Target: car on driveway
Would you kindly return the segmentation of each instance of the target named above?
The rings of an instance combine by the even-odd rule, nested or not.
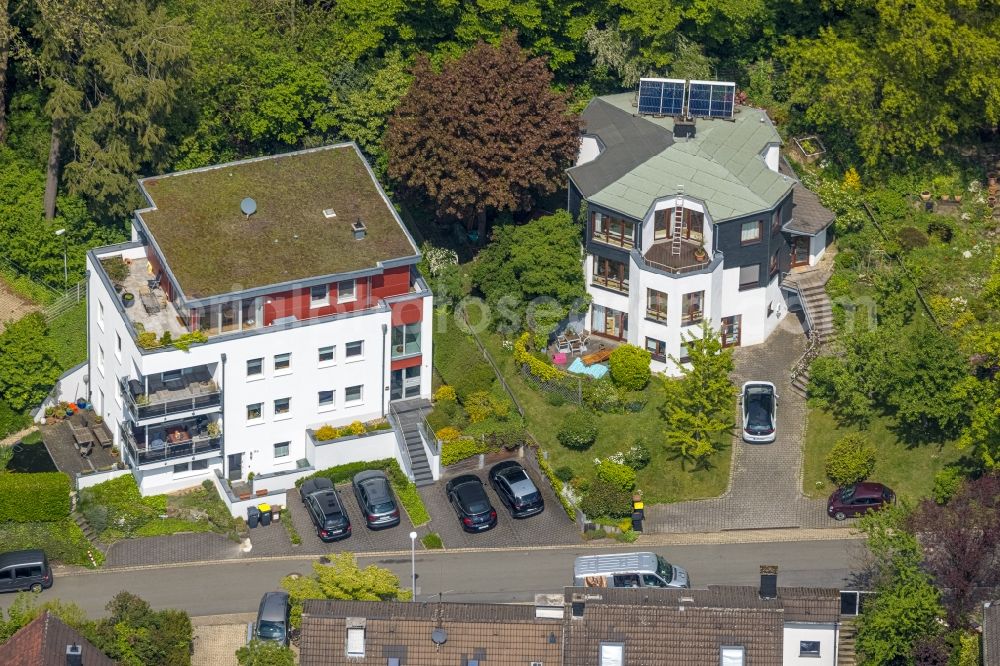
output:
[[[354,492],[365,519],[367,527],[374,529],[393,527],[400,523],[400,512],[393,496],[387,476],[382,471],[370,470],[361,472],[354,476],[352,484]]]
[[[839,520],[862,515],[872,510],[877,510],[888,504],[895,503],[895,493],[889,488],[881,483],[863,482],[853,486],[837,489],[829,498],[827,511],[829,516]]]
[[[741,395],[743,440],[749,443],[770,443],[775,441],[777,420],[777,405],[778,397],[773,383],[764,381],[751,381],[743,384]]]
[[[316,529],[317,535],[324,543],[343,539],[351,536],[351,523],[339,496],[330,480],[325,478],[317,478],[308,480],[301,485],[300,492],[304,504]]]
[[[524,518],[541,513],[544,509],[544,501],[540,492],[522,466],[517,461],[509,460],[494,465],[489,472],[489,478],[491,485],[513,518]]]
[[[454,478],[446,484],[446,493],[460,520],[463,530],[470,532],[479,532],[489,530],[497,524],[497,514],[490,502],[482,482],[476,475],[466,474]]]

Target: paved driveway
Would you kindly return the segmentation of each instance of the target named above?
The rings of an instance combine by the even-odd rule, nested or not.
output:
[[[806,348],[807,342],[801,324],[794,315],[788,315],[764,344],[736,349],[734,381],[738,387],[748,380],[766,380],[774,383],[779,395],[778,431],[775,443],[763,445],[745,444],[737,433],[733,441],[736,452],[728,492],[720,498],[647,507],[645,529],[649,532],[714,532],[727,530],[802,527],[830,527],[845,526],[825,516],[825,501],[808,499],[801,492],[802,448],[808,411],[804,399],[790,388],[790,370]]]

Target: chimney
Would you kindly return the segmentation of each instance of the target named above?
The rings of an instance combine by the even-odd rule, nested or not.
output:
[[[366,234],[366,226],[362,220],[359,217],[352,225],[352,229],[353,235],[355,240],[360,240],[365,238]]]
[[[535,618],[545,618],[562,619],[564,616],[564,596],[560,594],[535,594]]]
[[[759,595],[761,599],[777,599],[777,579],[778,567],[775,565],[760,565],[760,582]]]
[[[571,606],[572,618],[577,619],[582,618],[584,614],[586,602],[586,596],[578,593],[573,593],[571,599]]]
[[[83,663],[82,658],[82,647],[74,643],[66,647],[66,662],[67,666],[82,666]]]

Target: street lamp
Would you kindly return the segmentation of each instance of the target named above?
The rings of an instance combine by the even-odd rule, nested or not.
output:
[[[416,601],[416,588],[415,583],[416,579],[415,566],[415,542],[418,534],[414,531],[412,531],[408,534],[411,540],[411,585],[412,593],[411,602]]]
[[[68,269],[67,252],[68,240],[65,235],[66,229],[62,228],[55,231],[55,235],[63,237],[64,243],[64,290],[68,288]]]

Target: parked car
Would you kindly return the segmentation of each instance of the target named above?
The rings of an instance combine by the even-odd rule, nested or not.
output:
[[[317,536],[326,543],[346,538],[351,535],[351,523],[339,496],[330,480],[325,478],[309,479],[301,485],[300,492],[304,504],[317,531]]]
[[[289,593],[282,591],[266,592],[261,599],[256,622],[254,628],[254,635],[258,640],[279,642],[287,647],[289,643],[290,621],[290,612]]]
[[[357,499],[365,519],[367,527],[374,529],[386,528],[398,525],[400,521],[400,513],[391,489],[388,478],[383,472],[375,470],[361,472],[354,476],[352,484]]]
[[[838,520],[861,515],[871,510],[876,510],[895,502],[895,493],[889,488],[881,483],[863,482],[853,486],[837,489],[830,497],[828,501],[828,515]]]
[[[777,407],[778,397],[773,383],[762,381],[751,381],[743,384],[741,395],[743,426],[743,440],[749,443],[770,443],[775,441],[777,421]]]
[[[501,501],[507,508],[513,518],[524,518],[541,513],[544,509],[544,501],[540,492],[522,466],[517,461],[509,460],[494,465],[489,472],[489,480]]]
[[[468,474],[459,476],[449,481],[446,485],[446,490],[449,500],[455,509],[464,530],[468,532],[478,532],[488,530],[497,525],[497,515],[488,498],[482,481],[475,475]]]
[[[0,554],[0,592],[13,591],[31,591],[37,593],[53,586],[53,576],[45,552],[40,549],[7,552]]]

